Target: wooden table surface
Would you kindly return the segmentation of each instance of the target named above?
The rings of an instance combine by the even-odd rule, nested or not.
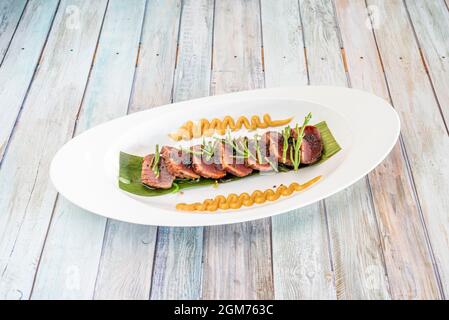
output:
[[[257,299],[443,299],[449,296],[449,0],[126,0],[0,0],[0,298],[17,299],[74,298],[195,299],[237,298]],[[56,151],[72,137],[95,125],[126,114],[173,102],[210,95],[256,88],[306,84],[346,86],[366,90],[390,101],[401,117],[402,129],[399,141],[387,159],[365,178],[349,188],[319,203],[272,218],[227,226],[176,228],[140,226],[107,219],[82,210],[58,195],[49,179],[49,164]]]

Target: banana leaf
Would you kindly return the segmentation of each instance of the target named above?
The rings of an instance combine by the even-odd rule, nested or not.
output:
[[[323,141],[323,150],[322,155],[319,161],[313,164],[314,165],[320,164],[321,163],[327,160],[333,156],[341,150],[340,146],[332,134],[325,121],[323,121],[319,123],[314,126],[320,131],[321,137]]]
[[[119,176],[118,180],[119,188],[132,194],[149,197],[162,195],[179,192],[181,190],[195,187],[225,183],[243,179],[238,177],[231,176],[216,180],[214,179],[201,178],[193,180],[183,179],[176,179],[173,185],[170,189],[154,189],[141,183],[141,172],[143,157],[129,154],[124,152],[120,152],[119,167]],[[321,158],[315,165],[322,163],[330,158],[341,150],[341,148],[333,136],[325,121],[323,121],[315,125],[320,131],[323,142],[323,152]],[[291,171],[291,168],[279,165],[279,172]],[[251,175],[256,175],[260,173],[255,172]]]

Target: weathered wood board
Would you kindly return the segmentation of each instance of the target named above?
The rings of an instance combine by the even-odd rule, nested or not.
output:
[[[25,99],[29,88],[41,54],[51,27],[58,3],[58,0],[47,1],[43,0],[30,2],[23,14],[21,21],[17,27],[14,37],[9,44],[8,51],[4,56],[0,69],[0,101],[8,108],[3,108],[0,120],[0,163],[7,146],[7,145],[23,103]],[[14,8],[19,8],[19,1]]]
[[[388,0],[197,0],[95,0],[2,0],[0,4],[0,268],[0,298],[13,299],[69,298],[94,299],[429,299],[447,298],[449,292],[449,199],[448,129],[449,105],[449,0]],[[204,96],[257,88],[306,84],[347,86],[369,91],[391,102],[400,115],[402,126],[400,140],[387,158],[365,178],[342,192],[316,204],[268,219],[232,225],[197,228],[161,228],[137,225],[107,219],[84,211],[58,196],[50,182],[48,173],[50,162],[57,150],[72,137],[97,124],[126,114],[173,102]]]
[[[335,281],[336,295],[338,299],[385,299],[389,297],[388,284],[385,275],[379,236],[373,208],[369,185],[367,179],[362,179],[347,189],[325,200],[325,212],[328,224],[331,255]],[[300,1],[301,16],[303,20],[305,41],[310,82],[312,84],[344,86],[348,85],[344,59],[341,48],[340,37],[332,1],[323,0],[321,1]],[[370,280],[372,276],[367,270],[376,270],[377,287],[371,286]]]
[[[447,130],[449,121],[449,26],[449,9],[447,9],[445,3],[441,0],[428,1],[410,0],[405,1],[418,41],[423,57],[428,74],[429,73],[436,96],[439,101],[439,106],[444,117]]]
[[[5,213],[0,216],[0,268],[1,272],[0,283],[0,298],[29,298],[39,260],[56,199],[56,192],[50,182],[48,172],[51,159],[62,144],[71,137],[89,72],[106,6],[106,2],[63,1],[60,6],[53,25],[53,29],[50,35],[28,96],[19,119],[0,170],[0,212]],[[20,159],[27,159],[23,163]]]
[[[146,5],[144,22],[141,35],[139,55],[138,55],[133,88],[130,100],[129,112],[135,112],[171,102],[173,75],[175,65],[181,5],[179,0],[172,1],[148,1]],[[94,298],[99,299],[113,298],[120,299],[149,299],[152,284],[155,250],[157,235],[157,228],[152,226],[140,226],[117,221],[109,220],[106,229],[105,241],[100,262],[100,269],[96,285]],[[115,282],[117,268],[121,270],[119,274],[119,286]]]
[[[438,280],[444,292],[448,292],[449,276],[449,253],[447,249],[449,245],[449,219],[447,215],[449,208],[449,199],[443,195],[449,194],[449,164],[446,160],[449,149],[449,140],[444,138],[447,134],[443,119],[422,60],[419,48],[417,43],[403,2],[395,0],[386,2],[370,0],[367,4],[376,6],[382,19],[374,30],[386,77],[392,101],[401,118],[402,128],[402,135],[407,157],[415,184],[416,192],[424,221],[436,263]],[[439,201],[434,201],[437,196]]]
[[[272,239],[274,290],[276,299],[294,299],[335,298],[335,290],[328,243],[328,233],[323,205],[315,204],[306,208],[279,215],[272,218]],[[264,51],[264,66],[266,87],[285,85],[307,85],[308,81],[307,65],[304,47],[302,22],[300,16],[299,1],[284,0],[279,2],[267,1],[261,1],[262,28]],[[279,21],[279,16],[285,17]]]
[[[15,34],[18,24],[21,18],[27,3],[27,0],[4,0],[0,5],[0,65],[3,60],[6,53],[10,45],[12,39]]]
[[[207,299],[269,299],[274,297],[271,254],[270,218],[256,221],[222,226],[206,227],[204,231],[205,235],[202,298]],[[260,88],[264,86],[264,81],[262,69],[260,14],[259,2],[253,0],[240,2],[228,1],[219,1],[215,2],[214,33],[213,70],[211,88],[213,94],[229,92],[240,90]]]
[[[137,56],[145,2],[141,0],[133,0],[133,6],[118,0],[110,0],[107,9],[99,38],[92,70],[89,77],[78,117],[75,131],[76,135],[95,125],[117,117],[126,114],[133,80],[135,62]],[[54,209],[53,217],[37,275],[32,297],[36,299],[49,298],[71,298],[88,299],[93,297],[98,267],[103,246],[106,222],[105,218],[91,214],[73,205],[63,198],[59,197]],[[117,286],[122,290],[127,290],[126,285],[120,281],[123,268],[118,268],[115,272],[114,282],[110,286]],[[112,287],[110,294],[113,298],[117,293],[112,291],[117,287]],[[100,273],[99,282],[103,281],[104,273]],[[109,244],[111,233],[109,233],[105,243]]]
[[[153,282],[151,294],[151,299],[197,299],[201,298],[202,274],[203,228],[164,228],[160,227],[158,233],[156,255],[153,274]],[[212,0],[191,1],[183,1],[181,23],[179,29],[179,46],[177,58],[176,69],[174,76],[173,101],[175,102],[209,95],[211,72],[212,39],[214,4]]]
[[[369,179],[381,235],[382,247],[392,299],[429,299],[438,298],[439,294],[432,264],[431,256],[427,247],[424,227],[421,222],[420,214],[413,190],[413,180],[407,169],[407,160],[404,154],[405,152],[399,141],[387,159],[369,175]],[[365,0],[354,1],[344,0],[336,2],[336,11],[346,57],[348,73],[352,87],[369,91],[389,101],[389,94],[371,25]],[[377,284],[376,269],[368,269],[373,281],[372,286]]]

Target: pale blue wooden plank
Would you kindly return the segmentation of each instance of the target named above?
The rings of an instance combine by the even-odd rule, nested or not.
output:
[[[368,5],[377,10],[377,14],[383,17],[379,28],[374,29],[378,47],[382,60],[391,96],[392,101],[401,119],[401,127],[403,140],[416,188],[416,194],[418,198],[423,220],[428,232],[430,249],[434,252],[437,273],[440,277],[443,298],[448,295],[449,289],[449,225],[447,217],[449,210],[449,198],[445,195],[449,194],[449,163],[446,158],[449,153],[449,139],[447,139],[447,128],[444,122],[425,67],[422,62],[422,57],[403,1],[385,1],[368,0]]]
[[[325,200],[326,209],[337,298],[342,299],[386,299],[390,297],[378,231],[378,227],[374,212],[369,185],[367,179],[363,179],[341,192]],[[341,50],[340,36],[337,25],[333,4],[331,0],[314,1],[310,0],[300,0],[301,16],[303,20],[309,77],[312,85],[326,85],[347,86],[348,82]],[[376,284],[372,286],[371,281],[375,277]]]
[[[449,119],[449,11],[443,0],[422,1],[420,0],[407,0],[405,2],[415,31],[431,78],[440,107],[446,123],[446,127],[448,127]]]
[[[229,225],[209,227],[205,228],[203,284],[202,295],[203,299],[270,299],[274,297],[272,275],[271,252],[270,219],[263,219],[255,221]],[[264,86],[263,68],[261,51],[262,41],[261,34],[259,1],[216,1],[214,28],[213,75],[211,86],[212,93],[217,94],[240,90],[260,88]]]
[[[0,121],[0,163],[1,161],[18,115],[31,82],[55,14],[58,2],[57,0],[46,1],[44,0],[31,1],[26,8],[20,23],[10,44],[9,49],[4,58],[3,63],[0,69],[0,102],[3,106]]]
[[[11,40],[14,35],[15,31],[26,6],[27,0],[2,0],[0,4],[0,65],[10,45]]]
[[[95,285],[94,299],[139,299],[143,300],[148,299],[150,291],[152,274],[154,250],[156,237],[156,228],[147,226],[122,222],[109,219],[106,226],[106,231],[97,279]]]
[[[134,0],[130,1],[110,0],[107,9],[96,52],[94,64],[88,83],[78,119],[75,135],[95,125],[117,117],[126,114],[133,81],[135,63],[137,56],[145,4],[145,0]],[[52,221],[36,278],[32,299],[50,298],[89,298],[93,297],[106,223],[106,218],[96,216],[77,207],[61,197],[56,204]]]
[[[420,214],[419,204],[414,191],[414,182],[407,167],[406,151],[399,141],[389,155],[378,167],[369,174],[369,179],[374,205],[379,226],[379,230],[390,290],[392,299],[434,299],[439,297],[438,286],[432,264],[432,258],[427,243],[425,231]],[[374,36],[369,24],[369,12],[375,20],[379,18],[379,12],[372,6],[368,11],[364,0],[340,0],[335,6],[345,54],[349,78],[352,87],[374,93],[388,101],[390,98]],[[366,270],[371,276],[370,287],[375,287],[378,279],[376,275],[380,270],[374,267]],[[358,27],[368,23],[368,28],[363,28]]]
[[[170,103],[172,98],[173,82],[173,76],[175,68],[180,15],[181,9],[181,0],[153,0],[147,2],[147,6],[138,62],[133,90],[130,103],[129,112],[135,112],[144,110],[161,105]]]
[[[201,294],[202,258],[203,234],[203,228],[164,228],[160,227],[158,233],[156,253],[151,294],[151,299],[199,299]]]
[[[335,291],[332,268],[330,260],[325,212],[322,205],[316,204],[311,206],[273,217],[272,226],[273,271],[275,295],[276,299],[312,299],[316,298],[327,299],[335,299]],[[267,87],[286,85],[306,85],[308,81],[301,21],[298,0],[285,0],[279,1],[261,0],[263,41],[264,45],[265,77]],[[279,19],[280,15],[284,19]]]
[[[0,298],[29,298],[35,273],[50,220],[56,197],[56,192],[50,182],[48,171],[51,159],[62,144],[71,137],[75,120],[82,98],[107,1],[89,2],[72,0],[61,2],[52,31],[43,54],[42,62],[36,74],[19,120],[0,169],[0,213],[0,236]],[[80,12],[75,24],[66,23],[71,17],[65,10],[70,6]]]
[[[201,293],[203,228],[159,228],[151,294],[151,299],[200,299]],[[212,37],[213,14],[214,2],[210,0],[197,1],[189,0],[183,2],[179,39],[179,48],[173,95],[173,101],[180,101],[208,95],[209,91],[211,71]]]
[[[94,298],[99,299],[105,298],[122,299],[149,299],[151,289],[157,231],[157,227],[136,225],[113,220],[109,220],[107,225],[105,238],[96,285]],[[161,0],[147,2],[146,11],[141,39],[140,52],[135,77],[129,112],[134,112],[164,104],[170,103],[172,90],[173,76],[175,66],[181,4],[179,0]]]

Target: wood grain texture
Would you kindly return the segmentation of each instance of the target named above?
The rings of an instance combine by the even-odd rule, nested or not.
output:
[[[173,78],[176,62],[177,45],[181,7],[181,0],[157,0],[147,2],[147,6],[138,60],[137,65],[134,85],[130,102],[129,112],[135,112],[145,110],[157,106],[170,103],[172,98]]]
[[[75,134],[76,135],[93,126],[120,116],[126,114],[132,85],[145,4],[145,0],[133,0],[132,5],[119,0],[110,0],[107,9],[96,52],[93,66],[84,96],[77,122]],[[92,214],[77,207],[61,197],[55,205],[52,223],[49,230],[34,288],[32,298],[37,299],[47,298],[88,299],[93,297],[95,284],[105,231],[106,219]],[[115,270],[114,282],[109,285],[120,287],[120,291],[123,296],[134,293],[132,281],[123,283],[124,278],[123,274],[125,267]],[[100,285],[106,274],[103,268],[99,279]],[[118,294],[111,289],[108,294],[114,297]],[[143,243],[139,242],[143,250],[148,247]],[[106,242],[110,244],[110,233]],[[131,268],[132,264],[128,262],[127,266]]]
[[[153,263],[154,250],[156,237],[156,228],[147,226],[128,223],[108,219],[106,227],[106,231],[97,279],[95,286],[94,299],[148,299],[150,291]]]
[[[331,1],[327,0],[299,0],[300,11],[304,30],[303,30],[310,84],[315,85],[324,85],[347,86],[347,78],[345,73],[344,66],[340,51],[339,35],[336,27],[334,14]]]
[[[273,271],[275,295],[276,299],[335,299],[335,291],[332,268],[329,253],[328,234],[324,209],[319,203],[305,208],[272,217],[272,233]],[[265,79],[267,87],[291,84],[306,85],[308,80],[300,15],[298,0],[269,1],[265,0],[261,2],[263,45],[264,43]]]
[[[336,299],[336,293],[332,268],[330,259],[325,212],[321,202],[316,204],[278,216],[272,218],[273,271],[275,295],[275,299]]]
[[[157,236],[157,227],[136,225],[113,220],[109,220],[106,229],[106,236],[100,264],[100,269],[96,285],[95,299],[149,299],[152,285],[152,277]],[[180,1],[173,1],[153,1],[147,2],[139,52],[138,63],[136,69],[133,89],[130,101],[129,112],[135,112],[171,102],[173,75],[175,66],[178,29],[181,7]],[[117,284],[115,280],[117,276],[122,279]]]
[[[18,115],[33,77],[35,71],[55,14],[58,2],[57,0],[49,1],[41,1],[37,0],[30,3],[26,8],[20,23],[16,30],[14,39],[10,42],[9,49],[5,56],[0,69],[0,100],[6,108],[2,108],[0,120],[0,163],[1,161]]]
[[[3,60],[10,43],[23,12],[27,2],[27,0],[3,0],[0,4],[0,65]]]
[[[431,77],[434,89],[440,105],[441,110],[445,118],[446,124],[446,128],[449,121],[449,10],[447,10],[446,5],[442,0],[427,1],[407,0],[406,5],[423,54],[424,59]]]
[[[302,25],[300,17],[298,0],[283,0],[279,1],[265,0],[261,0],[261,14],[264,54],[265,86],[269,87],[295,85],[307,85],[308,81],[307,68],[305,59],[302,29]]]
[[[420,215],[413,189],[413,182],[407,171],[406,159],[399,142],[387,158],[369,176],[370,183],[380,229],[383,250],[392,299],[434,299],[439,297],[438,285],[436,281],[431,258],[426,242],[425,231],[421,222]],[[376,45],[364,0],[354,1],[342,0],[335,3],[337,16],[347,60],[348,71],[352,87],[371,92],[389,101],[389,95]]]
[[[199,299],[201,294],[202,258],[203,234],[203,228],[164,228],[160,227],[158,231],[157,245],[151,294],[151,299]]]
[[[73,127],[83,94],[105,9],[106,2],[63,1],[60,6],[38,70],[24,106],[24,110],[18,122],[0,170],[0,212],[5,213],[0,216],[0,296],[4,298],[28,298],[56,198],[56,192],[50,184],[48,172],[50,162],[56,152],[72,135]],[[70,7],[79,12],[77,23],[72,23],[73,16],[65,11]]]
[[[201,295],[203,228],[168,228],[160,227],[158,233],[156,255],[154,266],[151,299],[199,299]],[[214,2],[210,0],[192,1],[183,1],[181,24],[179,30],[179,42],[178,59],[174,79],[173,101],[180,101],[208,95],[210,86],[212,41]]]
[[[211,93],[216,94],[264,87],[264,80],[261,53],[261,44],[260,9],[257,1],[253,0],[246,0],[232,1],[227,0],[223,1],[219,1],[215,4],[214,37],[213,68],[211,88]]]
[[[209,227],[205,228],[203,284],[202,298],[207,299],[269,299],[274,297],[273,287],[271,255],[270,218],[255,221],[237,224]],[[216,94],[239,90],[259,88],[264,86],[262,68],[260,15],[259,1],[250,1],[217,1],[215,5],[214,44],[212,93]]]
[[[210,86],[212,53],[212,42],[214,18],[214,0],[202,0],[196,1],[188,0],[183,2],[182,17],[179,36],[179,48],[178,57],[173,94],[173,101],[177,102],[185,100],[197,98],[209,95]]]
[[[368,4],[376,7],[382,19],[374,31],[384,67],[393,103],[401,118],[403,139],[413,176],[420,205],[441,279],[442,287],[447,296],[449,285],[449,253],[447,249],[449,245],[449,218],[446,214],[449,210],[449,198],[445,195],[449,194],[449,164],[446,159],[449,151],[449,142],[446,129],[424,66],[421,57],[404,5],[401,1],[394,0],[386,2],[369,0]]]
[[[369,185],[367,179],[362,179],[354,185],[335,195],[325,200],[335,281],[337,299],[389,299],[388,285],[383,262],[378,229],[371,198]],[[347,86],[347,78],[341,53],[338,29],[336,23],[332,1],[326,0],[315,1],[307,0],[300,0],[301,16],[303,20],[309,75],[311,84],[327,84],[341,86]]]
[[[156,299],[214,298],[353,299],[365,298],[422,299],[446,298],[449,293],[449,200],[448,127],[449,104],[448,49],[449,0],[420,1],[416,0],[276,0],[168,0],[97,1],[69,0],[2,0],[0,4],[0,100],[3,107],[0,124],[0,298],[15,299],[37,298]],[[227,226],[200,228],[160,228],[130,224],[103,218],[84,211],[57,195],[48,178],[49,164],[57,149],[72,136],[94,125],[122,115],[175,101],[245,89],[309,83],[316,84],[350,85],[391,100],[402,120],[402,137],[388,158],[365,179],[326,201],[273,218],[271,245],[269,219]],[[374,31],[367,14],[374,19]]]

